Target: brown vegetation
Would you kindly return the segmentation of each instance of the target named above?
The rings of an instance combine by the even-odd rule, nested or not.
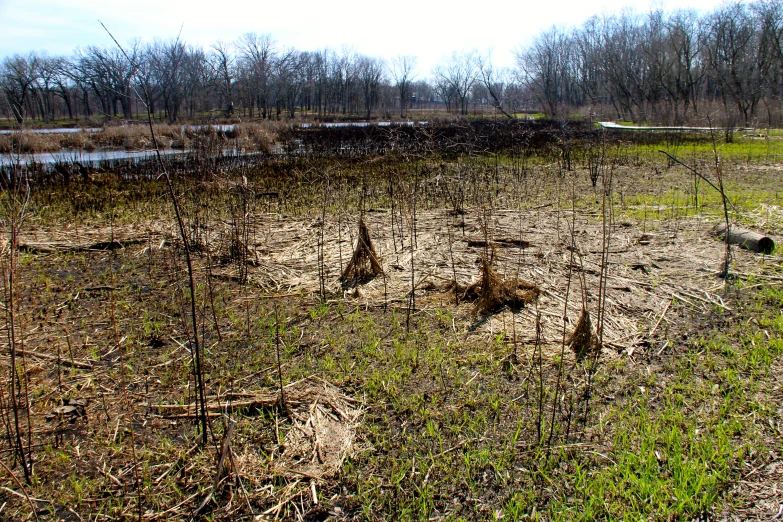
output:
[[[357,243],[351,258],[342,274],[340,278],[344,285],[351,286],[369,281],[373,278],[383,274],[383,269],[379,260],[366,225],[363,218],[360,218],[359,222]]]
[[[517,310],[536,301],[542,290],[534,283],[517,279],[509,280],[502,280],[492,267],[493,251],[491,255],[482,255],[478,261],[480,276],[478,281],[462,289],[457,285],[455,289],[461,301],[470,301],[476,303],[476,311],[482,314],[495,313],[508,306],[511,310]]]

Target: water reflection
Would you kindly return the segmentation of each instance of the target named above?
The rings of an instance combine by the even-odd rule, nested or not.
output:
[[[81,132],[92,133],[102,132],[104,128],[42,128],[40,129],[24,129],[22,132],[34,134],[72,134]],[[21,132],[17,129],[4,129],[0,130],[0,134],[11,134]]]
[[[77,150],[63,150],[58,152],[27,154],[0,154],[0,165],[10,165],[18,161],[23,164],[37,163],[41,164],[72,163],[98,163],[115,160],[133,159],[144,160],[155,156],[155,150],[132,151],[118,150],[106,150],[89,152]],[[160,154],[167,156],[188,154],[191,150],[162,150]]]

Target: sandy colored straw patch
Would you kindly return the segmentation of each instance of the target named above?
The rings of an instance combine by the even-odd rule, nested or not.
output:
[[[400,228],[397,215],[393,228],[390,210],[381,210],[362,217],[372,235],[372,247],[382,272],[362,285],[360,292],[344,290],[341,277],[349,266],[359,242],[356,226],[359,214],[326,215],[326,220],[286,216],[274,213],[258,213],[249,217],[246,250],[247,280],[268,295],[319,295],[321,277],[330,300],[342,300],[363,308],[406,308],[413,292],[417,312],[431,313],[439,309],[456,307],[454,329],[463,331],[467,339],[503,333],[509,343],[535,343],[538,320],[544,350],[557,348],[576,329],[583,309],[596,317],[601,260],[601,226],[597,216],[552,209],[526,210],[495,209],[489,221],[471,208],[459,221],[445,211],[422,211],[417,215],[415,234],[407,217]],[[706,312],[717,307],[728,309],[721,296],[725,282],[717,276],[726,247],[709,233],[716,221],[694,217],[672,221],[619,223],[613,227],[609,255],[602,338],[604,355],[633,354],[638,347],[647,346],[654,334],[664,334],[673,300]],[[154,222],[143,226],[69,230],[27,229],[22,242],[40,247],[37,251],[89,248],[104,245],[113,237],[120,243],[139,242],[137,249],[158,248],[163,240],[180,244],[174,229],[157,227]],[[505,299],[517,297],[530,306],[505,308],[477,322],[474,307],[458,304],[453,289],[481,288],[482,270],[477,264],[489,246],[495,249],[491,270],[500,281],[520,283],[513,288],[507,286]],[[221,263],[219,254],[231,232],[227,221],[216,220],[204,225],[206,247],[196,259],[203,266],[207,261],[206,251],[212,251],[212,275],[220,279],[234,279],[238,274],[236,263]],[[762,256],[735,248],[731,268],[742,277],[755,273]],[[322,253],[323,271],[319,277],[319,247]]]
[[[338,472],[351,449],[362,411],[356,401],[341,393],[339,389],[324,381],[306,380],[287,390],[288,396],[296,402],[287,410],[294,424],[285,437],[284,451],[276,463],[276,471],[290,478],[299,478],[324,479],[332,476]]]

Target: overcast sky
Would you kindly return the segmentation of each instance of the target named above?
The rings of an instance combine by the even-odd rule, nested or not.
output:
[[[363,54],[388,58],[404,53],[419,57],[419,76],[428,76],[433,65],[452,52],[471,49],[492,50],[493,62],[499,66],[513,66],[513,50],[528,42],[536,33],[555,24],[567,26],[579,25],[593,14],[616,13],[626,6],[643,13],[656,6],[666,9],[686,7],[708,12],[718,4],[715,0],[596,0],[504,0],[492,2],[469,2],[434,0],[396,0],[381,3],[363,0],[124,0],[0,0],[0,57],[43,50],[51,55],[69,54],[77,47],[114,45],[97,20],[102,21],[122,44],[136,36],[148,41],[175,38],[182,26],[182,38],[189,43],[206,47],[219,40],[229,42],[248,32],[269,33],[282,45],[304,50],[335,49],[347,44]]]

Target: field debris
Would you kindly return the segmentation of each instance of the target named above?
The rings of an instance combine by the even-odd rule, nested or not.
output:
[[[290,400],[288,412],[294,426],[285,436],[284,450],[276,463],[276,471],[290,478],[300,478],[304,477],[317,480],[325,479],[339,472],[346,457],[351,450],[362,411],[355,400],[341,393],[339,389],[324,381],[305,380],[286,390],[286,397]]]
[[[258,253],[256,249],[247,245],[243,239],[235,235],[231,235],[222,246],[220,258],[224,264],[242,264],[244,263],[251,266],[259,266],[260,264]]]
[[[367,282],[378,276],[383,274],[383,269],[370,236],[369,231],[362,217],[359,221],[359,234],[356,246],[351,259],[342,274],[340,280],[345,287],[350,287]]]
[[[582,308],[581,314],[573,331],[567,340],[568,347],[575,353],[577,361],[581,361],[591,355],[600,351],[598,340],[594,334],[589,313],[586,308]]]
[[[536,301],[542,290],[534,283],[517,279],[503,280],[492,267],[493,252],[490,256],[482,255],[478,261],[480,269],[480,279],[476,282],[461,290],[458,284],[455,290],[460,294],[459,301],[476,301],[476,312],[484,315],[497,312],[507,307],[513,310],[517,310]]]
[[[728,243],[735,244],[741,247],[756,253],[771,254],[775,247],[775,241],[767,236],[751,230],[733,225],[729,227],[729,232]],[[713,228],[713,234],[725,242],[727,225],[724,223],[720,223]]]
[[[131,245],[147,243],[147,237],[141,237],[139,238],[131,238],[120,241],[115,240],[101,241],[94,243],[75,244],[58,242],[37,243],[33,242],[20,243],[18,247],[20,251],[32,254],[48,254],[64,252],[71,252],[75,253],[97,251],[111,251],[125,248]]]
[[[492,240],[484,239],[468,239],[466,240],[468,247],[480,248],[493,247],[493,248],[500,247],[504,247],[511,248],[515,247],[520,248],[528,248],[531,246],[529,242],[521,239],[505,238],[497,238]]]
[[[465,213],[455,219],[451,202],[427,156],[420,161],[347,155],[351,162],[307,154],[282,161],[269,156],[267,168],[241,170],[235,165],[206,178],[176,175],[187,220],[181,237],[160,180],[122,176],[82,186],[46,186],[32,195],[35,206],[13,244],[33,246],[21,254],[0,243],[18,286],[6,306],[18,321],[6,328],[19,339],[0,359],[8,384],[6,421],[20,406],[19,438],[5,435],[7,462],[29,456],[35,467],[28,492],[18,462],[0,485],[10,495],[1,516],[16,520],[50,517],[25,501],[45,498],[58,518],[98,513],[114,519],[323,520],[406,518],[485,520],[571,509],[582,480],[571,471],[586,463],[600,488],[591,492],[596,517],[619,518],[639,494],[624,478],[637,476],[639,447],[655,447],[658,465],[643,478],[662,492],[653,511],[640,504],[640,518],[692,517],[702,512],[701,499],[720,510],[729,482],[768,479],[762,462],[775,442],[775,426],[750,415],[759,406],[728,390],[774,391],[775,365],[779,366],[781,256],[733,249],[730,280],[715,277],[726,248],[710,231],[722,217],[713,198],[696,207],[691,179],[676,168],[623,156],[604,169],[616,177],[606,200],[617,214],[607,215],[590,178],[595,155],[574,158],[575,170],[566,170],[563,155],[526,158],[521,150],[488,162],[484,156],[458,157],[446,167],[464,169]],[[775,198],[763,196],[775,205],[743,208],[742,225],[778,236],[783,228],[783,211]],[[733,187],[779,186],[779,169],[741,165],[726,174]],[[675,464],[689,460],[698,487],[692,507],[681,507]],[[771,442],[752,457],[737,458],[736,441],[754,440],[762,431]],[[538,499],[516,495],[539,487],[529,469],[551,471],[552,488]],[[612,511],[603,511],[606,485],[614,486]],[[723,411],[741,430],[722,433]],[[201,371],[195,369],[194,331],[199,337]],[[355,197],[356,179],[367,183],[366,199]],[[195,297],[188,303],[188,275],[194,279]],[[279,193],[273,202],[250,196]],[[773,404],[771,391],[758,404]]]

